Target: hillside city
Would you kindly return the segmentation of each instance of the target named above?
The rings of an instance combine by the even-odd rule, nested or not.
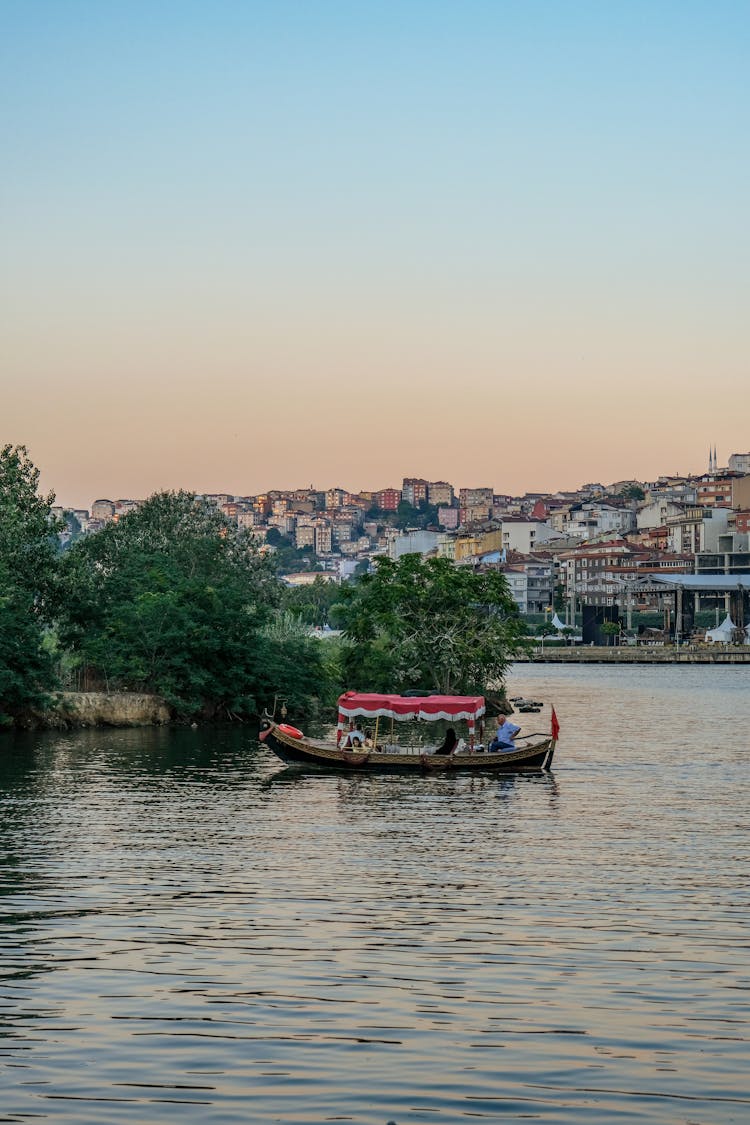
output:
[[[274,553],[279,575],[290,585],[309,583],[320,577],[339,582],[366,571],[379,555],[397,559],[410,552],[447,558],[457,565],[502,570],[522,615],[546,615],[557,609],[566,622],[574,623],[581,605],[626,607],[641,613],[660,609],[659,589],[649,589],[649,577],[666,573],[730,575],[750,572],[750,453],[733,454],[721,469],[712,450],[707,471],[700,475],[660,477],[655,481],[622,480],[606,486],[591,482],[572,492],[527,493],[522,496],[498,494],[490,487],[456,487],[448,482],[405,477],[399,487],[349,493],[345,488],[274,490],[258,495],[205,494],[203,499],[219,508],[228,520],[249,531],[262,551]],[[89,510],[54,509],[66,519],[65,541],[94,532],[138,507],[140,501],[97,499]]]

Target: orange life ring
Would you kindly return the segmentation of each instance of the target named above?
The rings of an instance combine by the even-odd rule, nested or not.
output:
[[[279,724],[278,728],[280,732],[297,739],[300,739],[304,737],[303,733],[299,729],[287,724]]]

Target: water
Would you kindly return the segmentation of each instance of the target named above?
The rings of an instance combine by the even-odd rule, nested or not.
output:
[[[554,703],[563,730],[554,775],[497,779],[299,776],[285,769],[245,731],[101,731],[0,739],[0,967],[0,1121],[242,1123],[354,1122],[360,1125],[485,1121],[719,1123],[750,1120],[748,830],[748,673],[745,668],[563,667],[517,666],[509,688]],[[522,718],[526,730],[548,730],[549,708]]]

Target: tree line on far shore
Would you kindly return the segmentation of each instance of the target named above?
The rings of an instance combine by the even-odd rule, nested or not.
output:
[[[50,704],[51,693],[60,688],[154,693],[166,699],[176,720],[250,718],[282,697],[290,714],[309,717],[333,707],[340,690],[399,691],[411,689],[459,694],[479,692],[499,682],[521,642],[522,627],[504,578],[497,574],[480,575],[442,560],[409,555],[396,562],[383,558],[373,572],[341,585],[318,578],[312,585],[291,590],[277,578],[273,553],[260,553],[249,536],[190,492],[161,492],[95,534],[79,537],[64,552],[59,548],[62,525],[52,516],[53,494],[39,494],[39,473],[22,445],[0,447],[0,725],[35,722]],[[341,629],[341,637],[333,640],[314,631],[326,622]]]

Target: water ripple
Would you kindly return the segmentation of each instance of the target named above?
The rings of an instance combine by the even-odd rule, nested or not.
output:
[[[554,701],[563,730],[555,775],[496,779],[304,776],[284,769],[245,732],[135,731],[3,737],[0,765],[0,1077],[0,1123],[52,1118],[64,1125],[107,1122],[314,1123],[339,1120],[371,1125],[533,1118],[547,1122],[738,1122],[748,1119],[748,871],[750,814],[744,796],[749,710],[744,668],[584,669],[548,666],[516,670],[512,692]]]

